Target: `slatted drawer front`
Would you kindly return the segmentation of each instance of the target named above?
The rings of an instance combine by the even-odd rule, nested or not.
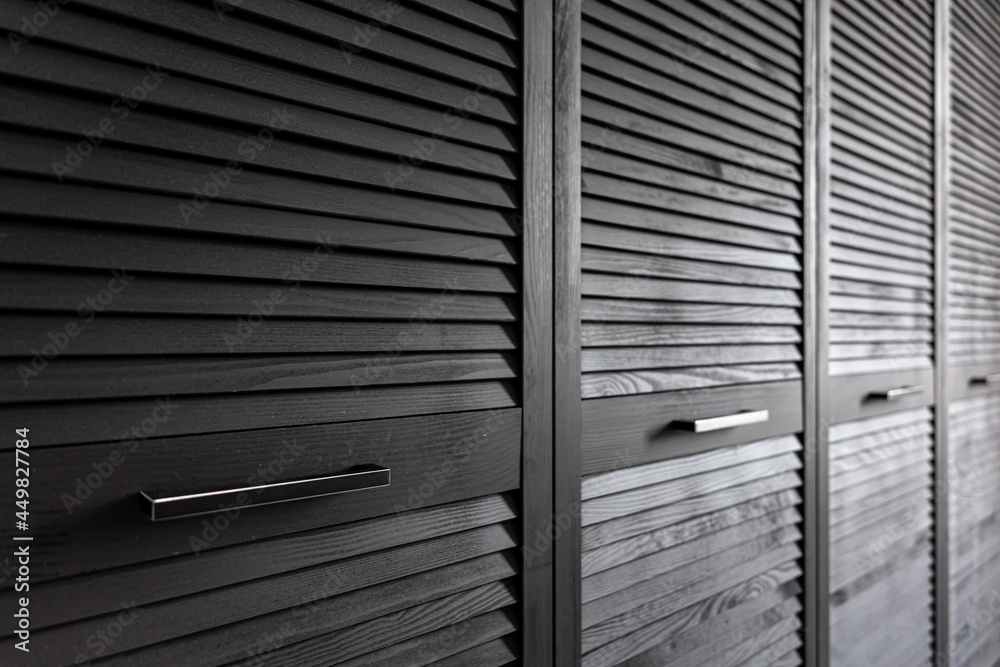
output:
[[[950,664],[954,667],[976,667],[980,665],[994,665],[1000,658],[1000,527],[1000,444],[996,435],[1000,429],[1000,396],[991,395],[954,402],[948,407],[950,444],[948,479],[949,507],[950,623]]]
[[[832,148],[830,221],[830,374],[842,375],[928,369],[932,367],[933,287],[933,189],[934,69],[933,0],[878,0],[871,2],[832,0]]]
[[[831,622],[830,639],[831,665],[836,667],[933,665],[932,636],[933,571],[932,545],[932,417],[930,409],[919,409],[836,425],[830,429],[830,560]]]
[[[4,420],[36,426],[34,446],[104,441],[141,426],[165,395],[179,408],[155,429],[155,437],[512,406],[516,370],[518,287],[519,144],[516,9],[512,4],[356,2],[352,0],[216,3],[179,0],[81,0],[61,7],[38,38],[20,46],[18,56],[0,60],[0,233],[0,307],[6,312],[0,399],[17,407],[0,409]],[[22,16],[39,11],[35,3],[13,0],[0,4],[0,28],[19,31]]]
[[[1000,98],[996,93],[1000,84],[997,62],[1000,57],[1000,41],[996,36],[1000,23],[1000,7],[993,3],[976,0],[956,0],[952,2],[951,131],[949,213],[949,362],[957,366],[978,366],[977,371],[1000,372],[1000,314],[997,305],[1000,294],[1000,194],[996,186],[1000,173]]]
[[[512,501],[502,496],[489,497],[298,534],[288,539],[257,541],[252,548],[227,548],[162,560],[92,578],[71,578],[32,588],[33,613],[38,612],[27,663],[33,665],[80,664],[80,655],[103,666],[268,666],[393,665],[503,665],[517,659],[512,636],[516,629],[516,525]]]
[[[694,667],[734,667],[738,665],[800,665],[799,649],[799,522],[801,446],[797,437],[786,436],[586,477],[582,486],[583,666],[592,667],[608,665]]]
[[[592,398],[800,378],[802,161],[801,150],[802,9],[797,1],[739,3],[721,0],[705,3],[644,0],[597,0],[583,4],[582,342],[583,397]],[[720,12],[732,20],[721,28]]]

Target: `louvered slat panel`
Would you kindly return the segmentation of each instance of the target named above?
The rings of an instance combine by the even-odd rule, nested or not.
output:
[[[0,417],[30,427],[37,482],[32,488],[32,528],[54,538],[34,551],[31,664],[242,666],[503,665],[518,661],[519,514],[520,452],[521,170],[521,3],[514,0],[240,0],[82,0],[59,6],[40,36],[19,44],[16,57],[0,57],[0,247]],[[363,491],[251,509],[256,497],[209,515],[153,523],[138,510],[138,492],[184,495],[344,473],[360,463],[389,467],[391,484]],[[39,7],[30,0],[0,2],[0,29],[16,32]],[[13,605],[13,590],[0,592],[4,607]]]
[[[932,369],[933,285],[933,94],[934,38],[932,28],[924,23],[933,10],[932,0],[860,2],[856,0],[832,1],[832,147],[830,221],[830,372],[833,376]]]
[[[951,118],[949,217],[949,363],[959,367],[974,367],[978,376],[1000,371],[1000,310],[997,305],[1000,294],[1000,194],[995,186],[1000,174],[1000,98],[996,93],[1000,80],[996,64],[1000,57],[1000,7],[976,0],[961,0],[952,3]],[[969,374],[963,374],[957,380],[967,383]]]
[[[794,380],[800,377],[802,171],[801,167],[802,23],[797,3],[734,3],[724,0],[705,3],[644,0],[601,0],[583,4],[582,107],[583,168],[582,279],[583,395],[585,399],[751,383]],[[734,16],[734,21],[691,56],[690,42],[714,27],[718,11]]]
[[[41,39],[24,44],[17,57],[0,61],[0,187],[12,194],[0,203],[1,306],[13,327],[0,348],[0,414],[73,427],[40,432],[36,446],[97,442],[117,437],[141,421],[158,397],[171,396],[191,407],[156,433],[165,436],[514,406],[517,374],[518,245],[518,101],[517,12],[466,1],[408,5],[368,43],[360,40],[376,7],[344,0],[321,3],[251,0],[222,12],[206,1],[84,0],[59,11]],[[16,0],[0,6],[0,27],[13,30],[32,3]]]
[[[585,477],[582,486],[583,664],[588,667],[608,665],[650,666],[657,665],[737,667],[746,664],[799,665],[798,566],[799,549],[801,444],[793,435]]]
[[[136,614],[125,632],[102,648],[100,665],[156,666],[169,664],[203,667],[264,664],[273,665],[429,665],[470,651],[499,666],[517,658],[509,641],[517,629],[509,610],[516,601],[515,512],[510,498],[491,496],[409,513],[403,521],[396,515],[296,535],[288,539],[259,541],[252,550],[230,548],[160,560],[141,567],[106,571],[99,583],[75,578],[38,586],[37,599],[74,601],[76,609],[52,607],[42,623],[87,615],[54,627],[40,627],[34,631],[30,664],[71,664],[79,654],[96,659],[87,640],[119,617],[122,600],[130,600]]]
[[[950,444],[947,489],[949,494],[950,640],[951,664],[960,667],[993,664],[1000,659],[1000,532],[1000,454],[996,434],[1000,428],[1000,397],[987,395],[952,402],[948,407]]]
[[[1000,200],[995,183],[1000,172],[1000,97],[996,92],[1000,79],[996,64],[1000,57],[1000,7],[976,0],[959,0],[951,3],[951,76],[950,180],[948,220],[949,321],[948,325],[949,375],[949,465],[946,482],[949,504],[949,664],[959,667],[993,664],[1000,661],[1000,514],[1000,450],[997,445],[1000,403],[985,378],[1000,371],[1000,308],[1000,269],[996,260],[1000,247]]]
[[[933,484],[932,475],[933,432],[931,410],[920,409],[839,424],[830,428],[830,577],[831,663],[834,667],[916,665],[933,665],[932,639],[933,569],[932,545]]]

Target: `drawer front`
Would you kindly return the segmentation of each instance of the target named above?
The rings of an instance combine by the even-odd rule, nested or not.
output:
[[[947,370],[947,380],[948,400],[953,401],[973,397],[982,397],[991,395],[1000,391],[1000,363],[994,363],[971,366],[949,366]]]
[[[800,521],[802,447],[798,436],[786,436],[585,477],[582,484],[583,667],[619,665],[800,665],[799,611],[801,538]]]
[[[585,475],[684,455],[762,438],[795,433],[802,429],[802,382],[795,381],[653,394],[590,400],[583,403],[582,468]],[[712,430],[716,426],[726,426],[714,418],[734,416],[738,422],[744,413],[759,413],[750,419],[751,423]],[[689,431],[693,420],[708,420],[707,430],[700,432]],[[763,418],[762,411],[767,411],[766,421],[755,421]]]
[[[926,407],[836,425],[830,429],[829,534],[830,554],[830,665],[837,667],[933,664],[933,498],[934,494],[933,459],[934,440],[932,411]]]
[[[272,429],[225,434],[147,440],[135,446],[120,442],[62,448],[41,448],[32,451],[32,527],[47,538],[35,544],[32,576],[38,581],[235,544],[379,515],[402,514],[409,510],[518,488],[520,481],[520,410],[512,409],[281,429]],[[163,492],[173,496],[339,474],[366,463],[390,468],[390,486],[257,507],[253,491],[242,501],[225,501],[225,512],[153,523],[141,510],[140,493]],[[14,512],[12,494],[0,501],[2,511]],[[13,464],[2,474],[12,484]]]
[[[91,663],[126,667],[174,665],[196,667],[276,665],[321,667],[331,665],[428,665],[440,660],[461,660],[463,656],[482,657],[484,664],[503,665],[516,659],[516,621],[513,612],[518,598],[515,500],[498,494],[414,511],[208,551],[198,555],[181,555],[125,568],[49,582],[31,588],[35,630],[26,664],[43,666]]]
[[[935,399],[933,370],[920,370],[891,373],[834,377],[830,379],[831,413],[832,423],[838,423],[895,412],[897,411],[932,405]]]

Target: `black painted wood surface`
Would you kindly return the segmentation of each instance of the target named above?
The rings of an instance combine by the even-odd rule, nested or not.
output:
[[[665,4],[640,0],[584,3],[582,71],[582,388],[584,400],[704,388],[801,379],[802,64],[802,16],[798,4],[738,6],[728,2],[711,3],[711,9],[687,2]],[[712,22],[716,12],[726,12],[733,22],[721,29]]]

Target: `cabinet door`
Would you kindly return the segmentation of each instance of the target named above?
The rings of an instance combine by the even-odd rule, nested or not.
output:
[[[828,533],[829,611],[829,662],[830,666],[932,664],[934,582],[933,533],[934,388],[935,212],[934,208],[935,56],[934,2],[831,0],[831,30],[829,207],[825,212],[828,294],[827,326],[829,387],[820,388],[828,401]]]
[[[933,421],[930,409],[923,408],[833,425],[829,434],[830,666],[847,667],[858,665],[932,665],[933,661],[933,551],[931,543],[933,528]]]
[[[948,217],[948,329],[949,373],[948,380],[949,466],[946,480],[949,506],[950,665],[958,667],[993,664],[1000,659],[1000,515],[1000,447],[997,436],[1000,407],[1000,310],[997,305],[1000,294],[1000,197],[995,186],[1000,169],[1000,97],[996,96],[998,81],[1000,11],[995,4],[973,0],[957,0],[951,3],[951,106]]]
[[[827,214],[829,245],[829,366],[834,421],[877,414],[899,406],[915,407],[933,402],[934,190],[934,3],[930,0],[909,3],[887,0],[868,3],[851,0],[832,0],[832,40],[830,205]],[[880,393],[905,387],[913,391],[893,402],[879,397]]]
[[[111,664],[396,664],[500,664],[516,660],[517,542],[521,448],[521,68],[520,2],[257,1],[224,2],[82,0],[60,5],[35,37],[17,43],[17,56],[0,58],[0,234],[0,305],[6,327],[0,342],[0,422],[30,429],[37,553],[32,562],[34,664],[68,664],[81,656]],[[139,512],[139,492],[183,495],[347,473],[361,463],[390,468],[389,486],[153,524]],[[13,0],[0,4],[0,27],[16,33],[39,6]],[[12,494],[3,494],[3,512],[14,511]],[[95,641],[108,626],[121,632]],[[0,442],[11,458],[14,439]]]
[[[689,50],[700,34],[713,31],[713,15],[687,1],[666,6],[644,0],[584,3],[582,33],[582,315],[583,473],[606,471],[617,455],[633,463],[650,462],[688,451],[794,432],[801,426],[801,388],[802,43],[801,7],[783,1],[777,9],[756,2],[746,10],[724,1],[715,9],[734,12],[734,19],[701,50]],[[692,444],[669,426],[676,422],[734,412],[766,410],[774,416],[766,425],[703,435]],[[628,442],[608,442],[606,433],[630,428],[624,412],[645,400],[643,436]]]
[[[582,664],[587,665],[688,665],[799,664],[799,476],[802,417],[803,10],[799,2],[658,2],[650,0],[595,0],[582,6],[582,319]]]

